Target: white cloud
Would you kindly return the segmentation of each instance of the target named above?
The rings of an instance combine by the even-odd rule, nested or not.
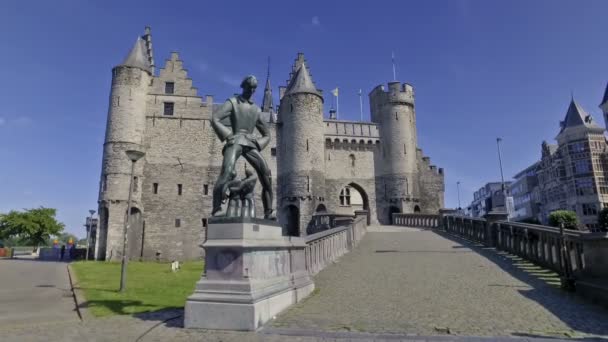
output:
[[[313,16],[311,20],[311,24],[314,26],[320,26],[321,24],[320,20],[318,16]]]
[[[28,117],[24,116],[20,116],[13,120],[13,123],[17,125],[24,126],[28,125],[32,123],[32,119]]]
[[[242,81],[237,78],[233,76],[225,74],[220,77],[220,80],[226,84],[234,87],[238,87]]]

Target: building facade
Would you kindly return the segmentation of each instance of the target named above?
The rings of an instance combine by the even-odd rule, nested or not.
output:
[[[538,175],[538,171],[540,162],[537,162],[516,174],[510,188],[510,190],[513,200],[514,210],[509,218],[515,221],[527,221],[540,220],[539,216],[540,210],[540,197]]]
[[[565,118],[560,124],[560,130],[556,138],[558,144],[550,144],[545,141],[542,145],[540,166],[538,172],[541,209],[540,217],[542,224],[547,224],[549,214],[556,210],[571,210],[576,212],[582,225],[591,230],[597,229],[598,212],[603,208],[608,207],[608,185],[606,181],[608,176],[608,146],[604,133],[605,129],[596,124],[592,117],[587,113],[572,99],[568,108]],[[606,115],[607,103],[605,95],[601,107]]]
[[[221,169],[223,144],[216,136],[210,124],[212,114],[217,105],[212,96],[200,97],[177,52],[156,72],[150,31],[147,27],[145,34],[138,39],[125,61],[112,69],[112,80],[99,190],[99,227],[97,231],[95,251],[97,259],[115,260],[122,256],[123,232],[131,174],[131,163],[124,152],[128,150],[139,150],[147,154],[135,164],[133,179],[133,201],[128,232],[128,256],[133,259],[182,260],[201,258],[207,222],[211,212],[212,189]],[[271,168],[277,218],[288,235],[304,235],[313,215],[322,212],[350,214],[359,209],[367,210],[370,223],[389,224],[392,213],[404,212],[434,213],[444,205],[444,171],[433,165],[418,146],[417,139],[414,89],[411,85],[394,82],[374,88],[370,95],[371,122],[357,122],[324,118],[324,94],[314,84],[309,66],[302,53],[297,55],[286,85],[279,88],[279,106],[274,109],[272,89],[267,77],[261,111],[271,130],[271,143],[262,153]],[[244,176],[245,162],[242,158],[237,162],[238,179]],[[261,209],[260,186],[256,190],[256,205]]]
[[[503,199],[502,192],[502,182],[489,182],[478,190],[474,192],[474,198],[470,205],[466,208],[467,215],[473,217],[482,217],[493,210],[499,209],[508,213],[511,214],[513,210],[513,200],[510,194],[510,190],[511,182],[505,182],[506,201]]]

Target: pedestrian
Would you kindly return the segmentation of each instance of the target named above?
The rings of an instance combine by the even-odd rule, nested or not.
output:
[[[65,247],[64,243],[61,247],[60,252],[60,260],[63,260],[65,252],[66,247]]]

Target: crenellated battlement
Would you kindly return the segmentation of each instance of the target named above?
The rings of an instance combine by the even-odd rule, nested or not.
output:
[[[378,85],[369,93],[371,107],[387,103],[396,104],[404,104],[414,106],[415,96],[413,86],[407,83],[395,82],[388,82],[388,91],[386,91],[384,85]]]

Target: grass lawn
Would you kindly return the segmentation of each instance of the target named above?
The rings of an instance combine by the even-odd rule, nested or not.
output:
[[[131,314],[170,308],[180,308],[184,306],[186,298],[192,294],[196,282],[200,279],[203,268],[203,261],[188,262],[181,264],[181,270],[172,273],[169,263],[143,262],[129,262],[127,273],[127,290],[123,293],[118,292],[120,280],[120,263],[88,261],[72,262],[72,267],[76,274],[78,283],[73,286],[82,289],[86,298],[86,306],[91,313],[98,317],[119,314]]]

